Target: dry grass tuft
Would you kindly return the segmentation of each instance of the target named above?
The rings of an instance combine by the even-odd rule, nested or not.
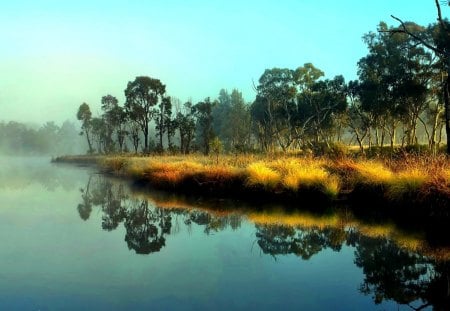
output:
[[[273,169],[269,167],[263,162],[256,162],[251,164],[246,168],[247,178],[247,185],[252,186],[256,185],[271,189],[275,188],[281,181],[281,174]]]

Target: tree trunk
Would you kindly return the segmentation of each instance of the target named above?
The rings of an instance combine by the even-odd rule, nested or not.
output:
[[[449,90],[450,84],[450,56],[448,62],[449,62],[447,67],[448,67],[447,77],[444,89],[444,94],[445,114],[445,124],[446,130],[447,142],[446,151],[449,156],[450,154],[450,100],[449,98],[450,94]]]
[[[88,131],[86,129],[85,131],[88,144],[89,152],[91,155],[93,152],[92,146]]]
[[[149,149],[148,151],[148,124],[146,124],[146,126],[144,128],[144,153],[148,153]]]

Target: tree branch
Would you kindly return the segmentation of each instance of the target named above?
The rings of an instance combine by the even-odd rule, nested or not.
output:
[[[433,46],[415,34],[409,31],[406,26],[404,22],[399,18],[393,15],[391,15],[391,17],[399,22],[401,27],[400,29],[397,29],[385,31],[380,31],[382,32],[397,33],[404,33],[410,36],[417,41],[436,53],[443,55],[446,53],[442,50],[437,48],[438,47]]]
[[[441,10],[440,5],[438,0],[435,0],[435,2],[437,10],[438,16],[438,20],[442,27],[443,26],[444,26],[442,18]]]

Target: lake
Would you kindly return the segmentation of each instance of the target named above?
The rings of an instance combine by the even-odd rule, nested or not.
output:
[[[450,252],[444,247],[437,248],[419,232],[405,232],[390,224],[368,224],[357,220],[345,210],[327,210],[322,216],[306,212],[284,213],[281,206],[251,206],[242,202],[189,197],[143,189],[124,181],[99,174],[94,168],[50,163],[49,158],[0,158],[0,234],[1,238],[0,259],[2,266],[0,281],[0,310],[250,310],[448,310],[450,303]]]

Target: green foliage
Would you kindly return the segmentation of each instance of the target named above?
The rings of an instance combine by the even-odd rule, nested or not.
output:
[[[125,91],[126,102],[125,103],[125,108],[131,121],[138,124],[144,136],[144,151],[149,152],[149,142],[148,138],[149,132],[149,124],[153,116],[154,108],[162,99],[165,92],[165,85],[158,79],[151,78],[146,76],[138,76],[135,80],[129,82]]]
[[[200,133],[201,142],[201,146],[205,155],[208,155],[210,151],[210,140],[214,137],[213,126],[212,128],[213,121],[212,110],[216,103],[217,102],[211,102],[209,98],[207,98],[203,101],[198,103],[192,107],[192,111],[197,118],[197,123]]]

